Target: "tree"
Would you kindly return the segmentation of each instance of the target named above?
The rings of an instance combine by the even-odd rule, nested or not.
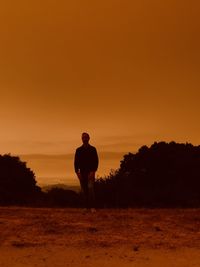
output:
[[[22,162],[19,157],[15,156],[11,156],[10,154],[0,155],[0,204],[24,204],[32,202],[35,197],[42,191],[36,184],[35,175],[31,169],[26,166],[26,162]]]
[[[173,142],[168,143],[164,142],[154,143],[151,147],[143,146],[135,154],[131,153],[126,154],[120,164],[120,167],[114,175],[109,175],[102,183],[102,180],[97,181],[97,188],[101,187],[104,191],[100,192],[108,202],[120,206],[146,205],[167,206],[181,205],[183,206],[200,204],[200,146],[194,146],[191,144],[180,144]],[[113,199],[107,196],[108,195],[112,195]]]

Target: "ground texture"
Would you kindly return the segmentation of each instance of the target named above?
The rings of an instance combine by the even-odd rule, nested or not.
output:
[[[125,266],[144,267],[148,266],[177,267],[200,267],[200,209],[101,209],[94,213],[86,212],[81,209],[32,208],[10,207],[0,207],[0,267],[23,267],[42,266],[55,267],[68,266],[72,267],[87,266],[100,267],[107,266],[112,267]]]

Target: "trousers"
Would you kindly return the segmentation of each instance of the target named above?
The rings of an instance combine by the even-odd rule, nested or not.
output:
[[[82,195],[83,193],[84,204],[86,208],[95,208],[95,192],[94,188],[95,182],[95,178],[89,178],[89,173],[83,172],[85,173],[81,173],[80,185],[81,187]]]

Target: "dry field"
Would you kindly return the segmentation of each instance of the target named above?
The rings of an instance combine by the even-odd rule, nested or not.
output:
[[[200,267],[200,209],[101,209],[94,213],[85,212],[81,209],[28,208],[14,207],[0,207],[0,267],[15,267],[30,266],[41,267],[82,266],[105,267],[103,266],[116,267],[130,266],[137,267],[155,266],[170,267]]]

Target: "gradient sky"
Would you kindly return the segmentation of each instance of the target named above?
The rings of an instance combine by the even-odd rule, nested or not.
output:
[[[0,138],[0,154],[8,153],[22,155],[41,181],[41,177],[57,177],[75,179],[73,175],[73,155],[75,148],[81,144],[80,136],[83,131],[88,131],[91,136],[91,144],[96,146],[101,155],[101,162],[98,175],[108,174],[110,168],[117,168],[124,152],[135,151],[143,144],[149,145],[155,141],[165,140],[166,141],[189,142],[200,145],[200,126],[199,122],[200,110],[200,21],[199,17],[200,2],[196,0],[184,1],[169,0],[165,1],[151,0],[136,1],[132,0],[70,1],[62,0],[28,0],[8,0],[0,4],[0,120],[1,127]]]

